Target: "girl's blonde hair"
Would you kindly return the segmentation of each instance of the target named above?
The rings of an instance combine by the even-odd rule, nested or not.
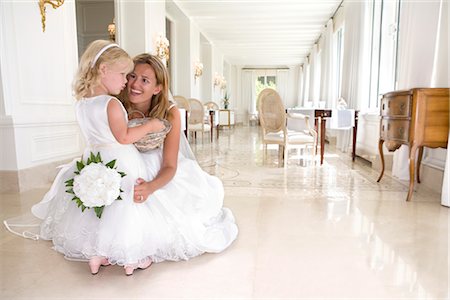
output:
[[[109,66],[119,63],[128,64],[128,68],[127,73],[133,69],[133,62],[129,55],[121,48],[110,41],[104,40],[97,40],[90,43],[81,58],[76,75],[73,82],[73,89],[74,95],[77,100],[88,96],[93,93],[93,89],[100,83],[100,75],[99,68],[101,64],[105,64]]]
[[[157,56],[145,53],[135,56],[134,59],[134,66],[141,64],[148,64],[154,71],[156,79],[156,84],[161,86],[161,91],[157,94],[152,96],[150,103],[149,111],[145,115],[149,117],[162,119],[166,118],[166,112],[170,105],[168,88],[169,84],[169,78],[167,69],[160,59]],[[127,89],[123,89],[120,99],[124,102],[125,107],[129,112],[133,110],[133,104],[129,102],[128,97]]]

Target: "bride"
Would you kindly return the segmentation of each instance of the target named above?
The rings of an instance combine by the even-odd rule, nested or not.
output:
[[[157,249],[150,256],[154,262],[166,260],[185,260],[206,252],[220,252],[227,248],[237,236],[238,230],[231,211],[223,206],[224,189],[221,181],[216,177],[210,175],[201,169],[192,153],[185,137],[181,132],[181,122],[180,113],[174,104],[169,102],[168,95],[169,80],[166,68],[156,56],[148,54],[141,54],[134,58],[134,70],[127,76],[128,82],[126,88],[120,97],[131,118],[136,111],[147,117],[165,119],[169,121],[172,126],[161,147],[141,153],[150,177],[148,181],[140,177],[134,190],[134,201],[147,204],[151,211],[154,218],[154,227],[147,229],[157,232],[161,239],[149,241]]]

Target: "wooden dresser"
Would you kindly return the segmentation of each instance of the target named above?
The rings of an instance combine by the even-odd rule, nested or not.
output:
[[[384,173],[385,165],[383,151],[383,142],[389,151],[394,151],[404,144],[409,146],[409,167],[410,179],[409,190],[406,201],[411,199],[413,191],[416,153],[419,149],[417,164],[417,180],[420,184],[420,168],[423,152],[423,147],[436,148],[441,147],[446,149],[449,131],[449,88],[418,88],[409,90],[391,92],[384,95],[381,101],[381,114],[379,148],[382,168],[381,173],[377,181],[380,181]]]

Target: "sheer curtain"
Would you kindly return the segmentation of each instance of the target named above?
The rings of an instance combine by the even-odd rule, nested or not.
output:
[[[310,70],[309,57],[307,57],[306,61],[303,66],[303,83],[302,98],[302,102],[300,106],[302,106],[306,107],[309,100],[309,86]]]
[[[367,3],[364,1],[361,2],[351,1],[344,6],[345,22],[345,29],[343,49],[342,74],[341,94],[347,103],[349,109],[358,109],[361,105],[361,101],[364,97],[368,97],[369,78],[368,73],[369,66],[368,61],[368,53],[367,26],[366,22],[367,18]],[[340,130],[337,134],[336,147],[345,153],[350,149],[351,139],[351,130]]]
[[[398,81],[398,90],[420,87],[448,87],[448,48],[446,45],[448,42],[448,2],[445,0],[439,1],[430,1],[424,2],[408,1],[402,2],[399,29]],[[396,177],[403,180],[409,180],[409,148],[404,145],[394,152],[392,174]]]
[[[317,66],[318,64],[317,58],[317,54],[318,48],[316,43],[312,48],[311,52],[310,53],[309,74],[309,95],[308,100],[313,102],[313,107],[318,107],[319,96],[317,86],[318,86],[319,74],[319,70]]]
[[[350,1],[345,3],[345,23],[344,46],[341,94],[348,104],[348,108],[357,109],[360,107],[362,98],[368,96],[367,92],[369,83],[368,76],[368,59],[367,36],[369,36],[366,31],[367,27],[366,20],[368,19],[366,15],[366,5],[368,5],[366,1]]]
[[[288,71],[286,70],[277,70],[276,73],[276,83],[277,91],[279,94],[283,102],[285,109],[287,106],[287,91],[288,75]]]
[[[333,68],[334,64],[333,57],[334,59],[333,44],[333,20],[331,19],[326,23],[326,28],[324,32],[320,41],[321,53],[321,77],[320,96],[320,100],[326,102],[325,107],[329,108],[336,107],[336,95],[334,95],[333,76],[334,73]]]
[[[298,92],[297,105],[295,106],[301,106],[303,105],[303,101],[304,79],[305,73],[304,69],[304,65],[303,65],[299,67],[298,85]]]
[[[242,98],[242,102],[248,104],[247,108],[249,115],[255,115],[256,113],[256,105],[252,90],[253,89],[252,74],[254,72],[245,70],[242,73],[242,84],[241,82],[242,90],[241,94]]]

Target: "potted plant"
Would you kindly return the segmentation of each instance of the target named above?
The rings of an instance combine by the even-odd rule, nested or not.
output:
[[[223,100],[224,109],[228,109],[229,103],[229,96],[227,92],[226,91],[223,97],[223,99],[222,102]]]

